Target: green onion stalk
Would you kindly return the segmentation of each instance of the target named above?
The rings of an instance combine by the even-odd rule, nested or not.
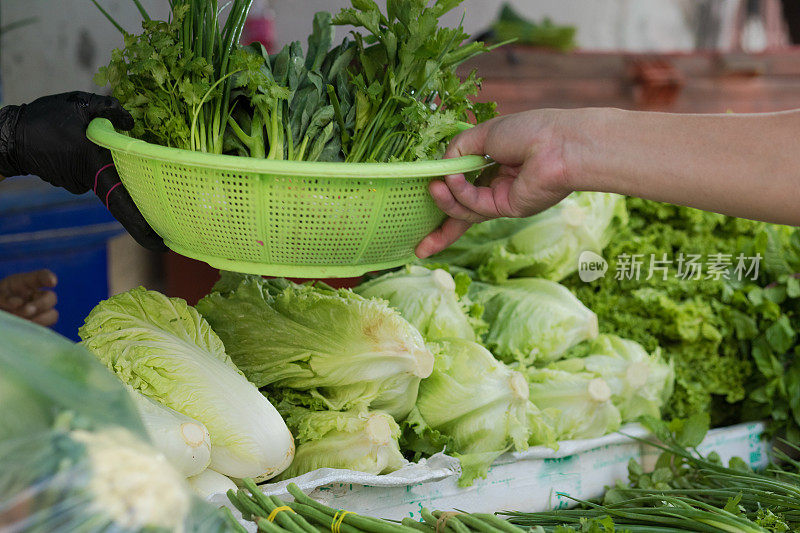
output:
[[[213,73],[210,77],[208,72],[187,71],[177,80],[162,87],[165,96],[157,102],[162,108],[168,109],[171,116],[182,116],[183,112],[175,107],[180,101],[189,106],[189,138],[186,147],[192,150],[219,154],[223,152],[224,134],[232,112],[231,95],[236,71],[232,69],[234,53],[237,49],[246,18],[253,0],[232,0],[220,9],[217,0],[169,0],[173,22],[177,22],[175,40],[180,49],[180,58],[186,65],[201,58]],[[181,97],[179,84],[184,82],[193,86],[204,87],[204,93],[191,100]],[[91,0],[101,12],[126,38],[132,37],[96,0]],[[139,0],[132,0],[145,22],[152,22],[151,18]],[[228,13],[224,25],[220,26],[221,11],[227,7]]]

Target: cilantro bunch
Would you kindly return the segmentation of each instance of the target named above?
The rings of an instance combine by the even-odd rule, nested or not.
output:
[[[253,0],[231,0],[226,24],[220,25],[218,3],[213,0],[170,0],[171,17],[169,21],[153,21],[138,0],[133,0],[142,15],[143,34],[135,35],[126,32],[95,0],[91,0],[123,34],[124,47],[113,51],[110,65],[101,68],[94,81],[101,86],[111,85],[112,93],[133,116],[135,123],[132,135],[145,141],[171,147],[222,154],[227,125],[231,110],[231,93],[234,87],[234,74],[252,67],[238,45],[244,23]]]

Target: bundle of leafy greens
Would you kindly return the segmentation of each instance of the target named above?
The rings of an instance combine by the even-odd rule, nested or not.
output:
[[[483,313],[483,307],[470,301],[466,293],[471,282],[467,273],[458,273],[454,276],[442,269],[430,269],[415,265],[410,265],[400,270],[389,273],[360,285],[353,290],[366,298],[380,298],[385,300],[422,333],[423,337],[429,341],[447,338],[458,338],[475,341],[486,328],[486,324],[480,318]]]
[[[514,276],[539,277],[559,281],[576,271],[580,254],[589,251],[600,254],[608,243],[627,223],[627,215],[624,197],[614,194],[590,192],[577,192],[562,200],[559,204],[531,217],[522,219],[504,218],[492,220],[473,226],[457,241],[447,249],[432,257],[430,261],[475,269],[480,279],[491,282],[501,281]]]
[[[244,48],[249,67],[233,78],[242,85],[233,92],[237,106],[229,120],[230,128],[226,146],[240,156],[261,158],[316,161],[342,161],[341,133],[336,120],[336,111],[343,121],[353,122],[355,113],[352,96],[346,92],[348,80],[347,68],[355,56],[352,44],[346,41],[334,49],[330,49],[334,34],[330,13],[320,12],[315,15],[312,34],[308,38],[307,51],[304,56],[299,40],[287,45],[277,55],[269,56],[261,44],[255,43]],[[336,109],[329,101],[329,92],[336,89],[343,94]]]
[[[589,308],[599,315],[600,330],[634,340],[650,353],[660,346],[664,357],[672,362],[675,372],[675,391],[664,412],[670,417],[683,418],[697,412],[712,412],[714,425],[767,417],[774,431],[784,432],[793,439],[800,438],[800,379],[796,326],[800,303],[800,281],[793,275],[800,270],[800,237],[796,230],[691,209],[629,198],[630,225],[615,235],[604,253],[609,262],[609,274],[588,284],[574,276],[564,281]],[[722,267],[717,275],[704,270],[697,276],[689,267],[689,262],[712,264],[715,254]],[[672,260],[670,270],[648,277],[645,271],[651,260]],[[639,273],[636,277],[635,258],[639,261]]]
[[[333,18],[329,13],[317,12],[305,55],[299,42],[293,42],[271,57],[259,43],[240,48],[238,40],[252,0],[232,0],[224,27],[219,25],[220,10],[216,0],[172,0],[170,21],[153,21],[137,0],[133,0],[143,15],[143,34],[130,35],[93,0],[124,35],[124,48],[114,51],[109,65],[101,69],[95,81],[102,85],[111,84],[112,92],[135,117],[133,136],[151,142],[177,148],[273,159],[366,162],[405,161],[442,156],[446,142],[470,121],[481,121],[494,116],[494,105],[474,103],[468,98],[477,94],[479,81],[474,72],[462,80],[455,73],[456,66],[488,49],[481,42],[470,42],[460,23],[456,28],[439,27],[439,19],[460,4],[460,0],[439,0],[429,7],[427,0],[390,0],[384,14],[373,0],[355,0]],[[340,45],[332,48],[333,25],[350,25],[356,28]]]
[[[250,477],[270,479],[288,467],[295,451],[292,436],[276,409],[242,374],[227,355],[220,339],[195,309],[187,305],[185,301],[139,287],[112,297],[98,304],[92,311],[79,331],[83,344],[123,381],[139,392],[205,425],[211,436],[211,468],[223,474],[237,478]]]
[[[430,375],[435,362],[420,333],[382,300],[364,298],[349,290],[335,290],[323,285],[298,285],[283,279],[266,280],[257,276],[224,273],[213,292],[198,303],[197,308],[220,337],[232,359],[252,383],[261,388],[267,387],[272,399],[281,399],[320,410],[382,410],[401,421],[413,407],[421,379]]]
[[[470,485],[476,477],[484,477],[492,462],[507,450],[525,450],[529,444],[555,446],[554,434],[546,421],[546,416],[529,399],[528,385],[523,375],[498,361],[484,348],[478,344],[460,339],[448,339],[433,344],[436,352],[436,361],[432,375],[422,381],[416,405],[408,419],[403,444],[407,451],[428,455],[446,448],[447,452],[459,458],[462,466],[461,485]]]
[[[367,31],[365,36],[355,31],[351,33],[356,51],[356,66],[350,69],[356,111],[354,124],[341,127],[343,151],[347,161],[407,161],[442,155],[446,141],[461,130],[458,122],[466,122],[473,116],[479,122],[494,116],[494,104],[474,104],[467,97],[476,94],[479,82],[474,71],[463,81],[455,73],[455,68],[462,62],[488,50],[481,41],[464,44],[468,37],[460,23],[456,28],[438,27],[439,19],[459,5],[462,0],[438,0],[429,7],[428,0],[388,0],[385,15],[373,0],[352,0],[353,8],[343,10],[334,17],[334,24],[351,25]]]
[[[171,19],[167,21],[152,20],[138,0],[133,0],[142,15],[143,34],[138,35],[128,34],[96,1],[91,0],[123,34],[124,47],[113,51],[109,65],[100,69],[94,80],[100,86],[110,85],[113,94],[134,117],[133,137],[170,147],[216,153],[222,153],[228,120],[232,110],[231,92],[238,83],[233,75],[249,70],[251,66],[238,44],[252,0],[232,0],[225,25],[220,26],[217,2],[210,0],[171,0]]]
[[[580,302],[568,289],[550,280],[534,278],[519,278],[496,284],[473,282],[469,287],[469,297],[484,308],[484,318],[489,325],[488,330],[481,341],[501,360],[508,363],[520,361],[527,364],[536,363],[545,363],[559,359],[573,346],[585,340],[594,338],[598,333],[597,316]]]
[[[296,438],[297,450],[293,463],[282,475],[280,479],[289,479],[320,468],[349,469],[372,474],[384,474],[399,469],[407,463],[399,448],[400,428],[392,417],[383,412],[333,411],[315,411],[285,403],[279,407]]]
[[[608,385],[612,394],[612,401],[620,411],[623,422],[632,422],[644,415],[659,419],[663,407],[672,394],[674,383],[674,372],[671,364],[662,359],[658,350],[652,354],[648,354],[640,344],[612,335],[603,334],[592,340],[581,344],[570,350],[564,360],[554,363],[549,367],[570,372],[587,372],[603,379]]]

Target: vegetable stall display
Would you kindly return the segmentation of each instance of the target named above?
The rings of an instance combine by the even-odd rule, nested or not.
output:
[[[281,463],[282,480],[321,468],[342,468],[378,474],[392,472],[411,461],[443,451],[462,460],[461,485],[470,485],[503,452],[540,444],[556,448],[559,440],[599,437],[645,417],[658,417],[674,408],[674,394],[688,377],[668,342],[654,345],[640,335],[624,338],[612,315],[598,316],[574,295],[607,286],[610,281],[587,282],[573,291],[555,281],[538,278],[514,278],[498,282],[478,281],[476,272],[440,263],[410,266],[375,277],[352,290],[333,289],[321,283],[302,283],[224,272],[211,293],[197,304],[197,311],[180,301],[137,288],[100,304],[81,330],[85,343],[132,387],[208,427],[211,442],[211,469],[238,479],[251,476],[214,463],[214,450],[228,442],[250,442],[254,460],[260,447],[278,438],[287,454],[297,449],[295,462]],[[276,422],[229,423],[223,429],[202,405],[203,393],[195,392],[190,403],[181,394],[182,384],[201,383],[203,374],[191,362],[194,358],[241,382],[249,379],[253,405],[265,405],[263,416],[249,408],[248,416]],[[791,245],[796,237],[769,240],[784,230],[760,225],[765,253],[782,243]],[[584,205],[603,211],[608,203],[590,198],[593,193],[582,193]],[[781,342],[774,325],[763,335],[771,343]],[[203,384],[211,402],[220,384]],[[636,225],[641,214],[639,201],[631,201]],[[772,428],[785,424],[778,409]],[[624,317],[644,309],[636,308],[619,310]],[[618,205],[614,205],[615,218],[626,218]],[[215,445],[221,428],[224,442]],[[228,393],[224,402],[236,401]],[[781,409],[792,410],[791,401]]]
[[[203,497],[227,491],[232,503],[261,530],[409,533],[413,531],[515,533],[523,530],[494,516],[423,512],[425,524],[388,522],[323,507],[293,488],[294,504],[263,496],[256,483],[287,480],[325,467],[385,475],[442,451],[461,460],[460,486],[472,485],[502,453],[543,445],[556,449],[560,440],[597,438],[644,419],[665,444],[665,454],[651,475],[631,464],[631,484],[609,490],[603,502],[581,502],[581,509],[552,514],[511,514],[511,521],[538,531],[613,531],[616,526],[634,531],[671,531],[682,524],[704,531],[786,531],[798,525],[796,464],[782,454],[783,465],[766,473],[748,472],[738,462],[727,468],[697,453],[697,413],[710,413],[713,425],[761,419],[794,450],[800,439],[800,345],[796,331],[800,304],[800,231],[598,192],[577,192],[546,211],[525,219],[499,219],[475,225],[451,247],[429,260],[378,274],[351,290],[227,272],[197,306],[139,287],[99,303],[80,330],[83,346],[119,378],[139,429],[171,466],[168,474]],[[388,0],[383,11],[371,0],[356,0],[336,15],[317,13],[305,52],[298,41],[270,56],[260,45],[238,45],[250,0],[231,0],[224,18],[212,0],[171,0],[169,21],[156,21],[134,0],[143,18],[141,35],[124,33],[124,45],[97,76],[135,117],[133,137],[168,147],[253,158],[370,163],[438,158],[465,122],[479,122],[493,116],[493,105],[472,102],[480,81],[473,73],[463,80],[454,75],[458,64],[488,49],[457,28],[439,27],[440,18],[460,4],[460,0]],[[624,276],[620,257],[718,254],[714,276]],[[83,463],[120,438],[69,424],[48,446],[80,449]],[[608,270],[588,281],[578,274],[581,257],[588,252],[608,260]],[[181,491],[174,494],[175,517],[152,515],[153,526],[182,519],[191,500]],[[763,258],[761,268],[735,279],[733,256]],[[35,402],[25,408],[32,422],[49,429],[54,422]],[[25,434],[25,420],[5,415],[0,422],[8,435]],[[12,406],[27,400],[12,381],[0,394]],[[336,24],[356,28],[335,46]],[[756,499],[739,493],[746,484],[761,491]]]

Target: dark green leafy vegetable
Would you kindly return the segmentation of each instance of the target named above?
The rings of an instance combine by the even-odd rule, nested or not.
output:
[[[428,0],[388,0],[385,15],[373,0],[352,0],[353,8],[343,9],[333,20],[334,24],[354,26],[367,32],[366,37],[356,31],[352,32],[355,48],[355,66],[350,69],[355,103],[355,119],[353,131],[343,130],[342,145],[346,161],[371,161],[410,160],[441,155],[445,142],[460,130],[459,122],[467,122],[473,114],[478,123],[494,115],[494,104],[474,104],[467,98],[477,93],[479,81],[473,71],[464,81],[455,74],[455,67],[488,49],[480,42],[463,43],[469,37],[460,24],[455,28],[438,27],[439,18],[460,4],[462,0],[438,0],[428,8]]]

